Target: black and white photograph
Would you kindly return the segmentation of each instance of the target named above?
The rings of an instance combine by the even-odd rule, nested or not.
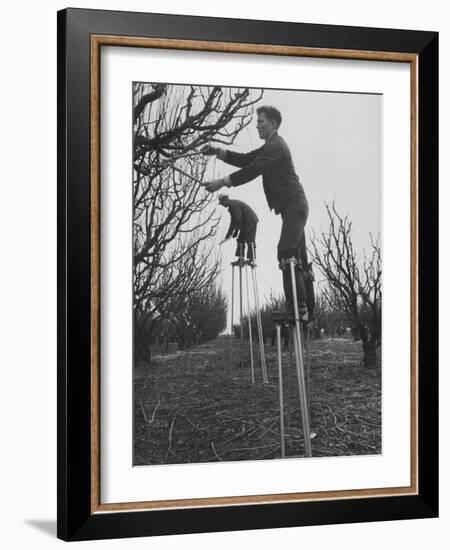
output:
[[[217,86],[219,85],[149,82],[132,82],[130,145],[133,152],[132,179],[133,323],[133,466],[371,455],[382,454],[382,121],[383,95],[366,93]]]

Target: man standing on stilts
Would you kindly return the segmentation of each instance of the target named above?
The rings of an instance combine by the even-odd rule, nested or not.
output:
[[[289,148],[284,140],[278,133],[282,118],[279,110],[271,106],[263,106],[257,109],[257,128],[260,138],[265,141],[263,146],[246,154],[237,153],[208,145],[202,150],[206,154],[215,154],[219,159],[240,169],[221,179],[216,179],[204,184],[209,192],[215,192],[225,186],[234,187],[244,184],[262,175],[264,190],[269,207],[282,217],[282,226],[277,253],[278,262],[283,274],[283,285],[288,309],[287,313],[290,319],[296,320],[293,327],[296,364],[305,452],[306,456],[312,456],[311,439],[314,435],[310,429],[307,382],[305,375],[301,329],[301,320],[306,321],[308,316],[304,275],[308,269],[304,229],[308,218],[309,208],[304,189],[296,173]],[[280,329],[280,317],[277,313],[278,368],[279,376],[281,457],[285,457],[284,438],[284,417],[281,358],[279,333]],[[314,302],[310,299],[308,303]]]
[[[252,210],[250,206],[242,201],[231,199],[226,195],[219,195],[219,204],[228,209],[231,218],[229,228],[225,237],[224,241],[232,237],[237,237],[237,246],[235,256],[245,258],[245,249],[247,245],[247,259],[251,261],[255,260],[254,256],[256,244],[255,243],[258,220],[256,213]]]
[[[221,160],[240,169],[223,178],[209,181],[204,185],[209,192],[215,192],[224,187],[238,187],[262,175],[264,190],[269,207],[282,217],[282,226],[277,255],[280,268],[283,272],[283,285],[288,308],[293,311],[293,291],[288,259],[296,258],[295,274],[298,306],[300,317],[304,318],[307,313],[304,273],[308,270],[304,230],[308,216],[309,208],[304,189],[296,173],[289,148],[285,141],[278,133],[282,118],[279,110],[272,106],[263,106],[257,109],[257,129],[259,137],[266,142],[262,147],[245,154],[208,146],[203,149],[204,154],[215,155]]]

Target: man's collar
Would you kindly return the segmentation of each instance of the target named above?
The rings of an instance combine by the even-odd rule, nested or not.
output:
[[[278,136],[278,132],[276,129],[275,132],[267,139],[266,143],[273,140],[274,138]]]

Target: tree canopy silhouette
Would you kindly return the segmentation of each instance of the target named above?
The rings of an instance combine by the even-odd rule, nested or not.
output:
[[[144,83],[133,83],[133,231],[134,309],[135,321],[139,318],[139,326],[148,328],[175,312],[169,309],[186,294],[198,292],[210,286],[218,275],[219,263],[213,242],[218,222],[212,202],[214,198],[199,184],[204,179],[209,159],[200,153],[199,149],[208,143],[232,144],[239,133],[251,122],[254,105],[263,93],[243,88],[223,88],[216,86],[186,86]]]
[[[372,236],[370,254],[364,252],[362,262],[358,257],[352,241],[352,223],[348,216],[340,216],[333,202],[331,207],[326,204],[329,221],[329,229],[327,233],[323,232],[320,237],[312,240],[314,262],[327,280],[329,286],[323,290],[325,297],[333,310],[342,312],[352,324],[362,341],[365,366],[370,367],[376,365],[376,350],[381,338],[381,313],[382,281],[381,252],[378,239],[374,240]]]

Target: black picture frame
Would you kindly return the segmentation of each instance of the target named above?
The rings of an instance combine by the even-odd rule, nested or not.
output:
[[[57,536],[65,540],[80,540],[267,528],[436,517],[438,513],[438,33],[431,32],[337,26],[77,9],[58,11],[58,517]],[[345,56],[358,56],[358,52],[392,52],[415,56],[417,71],[417,189],[418,197],[417,226],[418,312],[416,321],[418,338],[417,461],[418,482],[416,494],[362,498],[320,499],[311,501],[191,507],[109,512],[95,510],[92,487],[98,482],[92,460],[92,398],[93,392],[92,361],[98,350],[92,338],[92,265],[95,260],[92,245],[92,217],[98,215],[92,208],[92,86],[91,72],[93,36],[121,37],[125,46],[128,37],[227,43],[298,47],[314,50],[339,51]]]

